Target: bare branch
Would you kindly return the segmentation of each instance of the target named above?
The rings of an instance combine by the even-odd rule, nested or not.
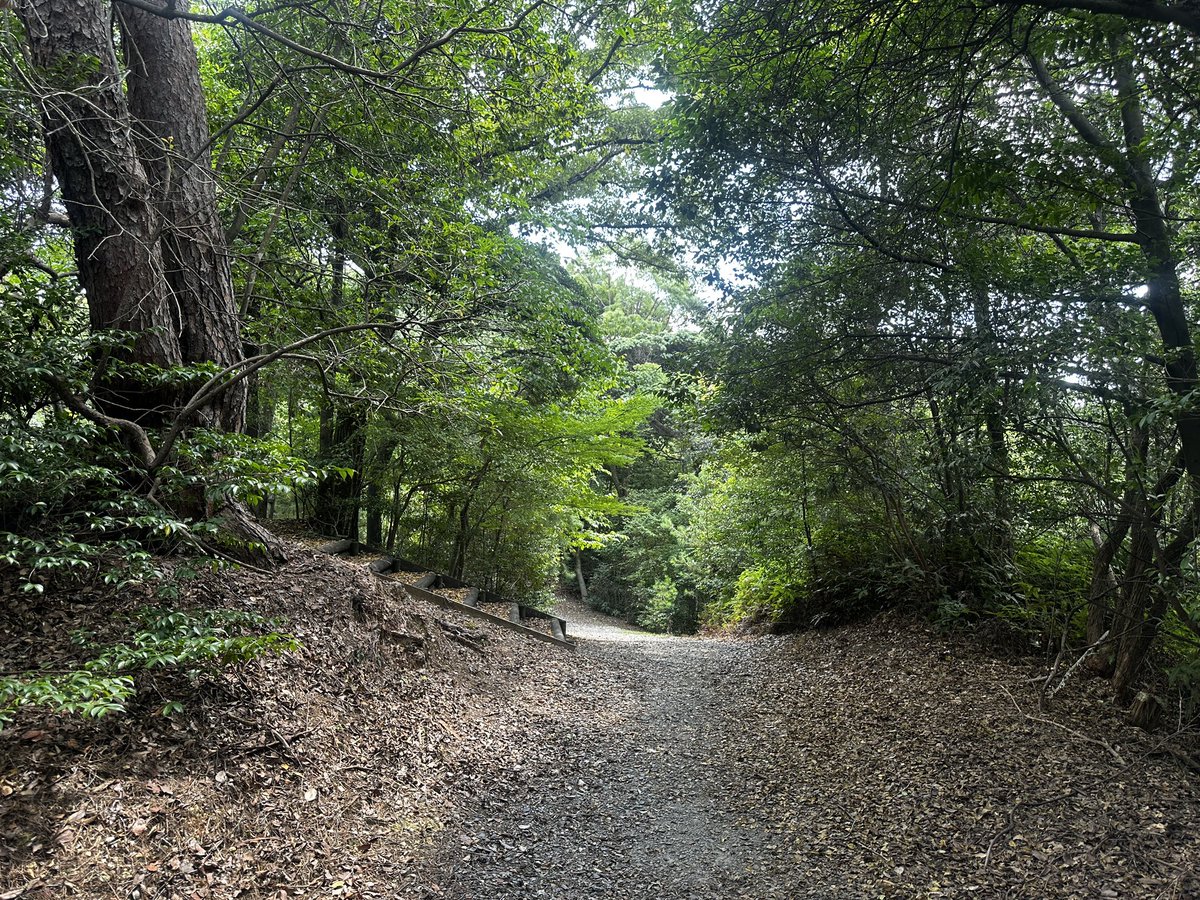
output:
[[[370,79],[384,81],[399,78],[423,57],[449,43],[461,35],[501,35],[511,33],[520,27],[528,16],[545,4],[543,0],[537,0],[517,15],[511,24],[498,28],[476,28],[465,23],[447,30],[438,37],[414,49],[401,63],[387,71],[382,71],[355,65],[296,41],[256,19],[257,13],[244,11],[241,7],[230,6],[214,14],[196,13],[178,5],[177,0],[167,0],[163,6],[153,0],[119,0],[122,4],[169,19],[182,19],[192,22],[225,26],[239,25],[300,54],[323,63],[342,72]]]
[[[86,419],[102,426],[115,428],[123,435],[132,451],[136,454],[141,465],[148,470],[152,467],[155,455],[147,433],[141,426],[131,420],[107,416],[90,406],[61,379],[55,376],[44,376],[46,381],[54,390],[69,409]]]

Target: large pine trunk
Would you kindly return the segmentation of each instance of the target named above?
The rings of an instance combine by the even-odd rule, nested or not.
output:
[[[127,331],[129,341],[99,355],[90,400],[104,413],[152,428],[175,420],[194,386],[163,386],[163,379],[145,378],[133,364],[167,368],[208,361],[223,369],[240,359],[241,347],[229,265],[218,214],[208,146],[209,136],[196,56],[188,24],[129,9],[122,10],[123,46],[131,72],[125,85],[116,56],[110,5],[102,0],[21,0],[17,6],[38,84],[49,155],[72,229],[80,283],[86,295],[93,332]],[[217,512],[235,551],[265,562],[283,557],[279,542],[258,526],[243,505],[230,502]],[[227,431],[240,431],[245,420],[246,386],[239,382],[198,411],[201,424]],[[177,498],[185,514],[205,515],[202,501]]]
[[[73,235],[79,280],[86,294],[92,331],[122,330],[134,336],[123,351],[98,354],[94,401],[108,414],[152,424],[162,420],[173,399],[160,388],[149,387],[121,369],[121,362],[176,367],[183,359],[177,336],[177,302],[168,287],[159,235],[160,222],[149,177],[137,152],[129,110],[113,46],[109,9],[97,0],[22,0],[17,9],[26,33],[35,74],[41,81],[42,111],[52,169],[60,187]]]
[[[125,7],[120,12],[129,78],[123,83],[115,52],[109,6],[99,0],[24,0],[18,7],[36,73],[42,80],[42,108],[52,168],[59,184],[73,233],[79,279],[87,297],[92,331],[120,330],[133,334],[128,348],[100,358],[93,398],[108,413],[153,425],[169,420],[185,399],[174,389],[140,383],[121,362],[167,367],[210,361],[223,368],[240,359],[239,325],[208,151],[209,135],[195,51],[188,23]],[[239,382],[199,412],[206,425],[237,432],[244,425],[246,386]]]
[[[163,225],[160,240],[166,280],[177,312],[176,335],[184,363],[216,362],[223,369],[241,358],[240,329],[224,233],[217,212],[216,184],[211,167],[210,138],[195,48],[187,21],[168,19],[134,8],[118,5],[128,72],[127,91],[139,153],[151,181]],[[227,431],[240,431],[244,425],[247,385],[243,380],[226,390],[205,412],[206,424]],[[175,7],[186,10],[188,0],[179,0]]]

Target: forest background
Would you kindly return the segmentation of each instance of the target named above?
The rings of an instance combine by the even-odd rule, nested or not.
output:
[[[1023,651],[1087,663],[1125,701],[1141,685],[1195,706],[1200,675],[1196,540],[1200,526],[1200,388],[1195,349],[1199,19],[1186,3],[813,0],[732,4],[308,2],[228,8],[178,0],[20,0],[3,15],[0,128],[0,536],[12,591],[114,590],[158,576],[160,555],[177,549],[268,568],[283,550],[263,523],[295,520],[324,534],[352,538],[503,593],[546,604],[563,580],[596,605],[650,629],[689,632],[705,626],[817,627],[903,604]],[[102,666],[73,681],[36,671],[0,680],[4,707],[41,703],[98,714],[120,706],[126,683]],[[167,618],[152,627],[206,638],[262,623]],[[185,652],[248,656],[273,646],[270,632]],[[138,642],[119,670],[153,661]]]

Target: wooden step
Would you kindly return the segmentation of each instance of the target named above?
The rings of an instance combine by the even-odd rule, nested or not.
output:
[[[559,638],[549,634],[535,630],[514,622],[507,618],[490,613],[476,607],[468,606],[426,589],[398,583],[384,578],[384,582],[390,588],[396,591],[404,591],[410,596],[487,621],[499,627],[545,642],[573,650],[577,648],[575,643],[567,638]]]
[[[320,552],[332,555],[341,555],[355,552],[357,546],[357,542],[349,539],[336,539],[322,545],[319,549]]]

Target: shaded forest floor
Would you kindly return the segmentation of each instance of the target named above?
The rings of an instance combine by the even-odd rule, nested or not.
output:
[[[1188,740],[1125,727],[1096,682],[1073,682],[1046,714],[1036,711],[1035,665],[1000,659],[896,615],[833,631],[746,640],[654,637],[572,605],[565,612],[582,644],[574,654],[418,602],[402,603],[354,565],[296,547],[289,567],[276,578],[245,571],[209,574],[185,588],[185,604],[231,606],[287,617],[305,649],[288,657],[259,660],[237,673],[191,680],[178,676],[148,682],[131,714],[90,723],[26,713],[0,736],[0,898],[456,897],[460,898],[611,897],[1200,897],[1200,780],[1166,751]],[[6,672],[20,669],[25,659],[70,654],[68,630],[113,619],[85,597],[58,604],[9,595],[0,599],[0,660]],[[157,713],[165,699],[184,699],[187,711],[167,719]],[[121,601],[131,610],[150,598],[128,595]]]

